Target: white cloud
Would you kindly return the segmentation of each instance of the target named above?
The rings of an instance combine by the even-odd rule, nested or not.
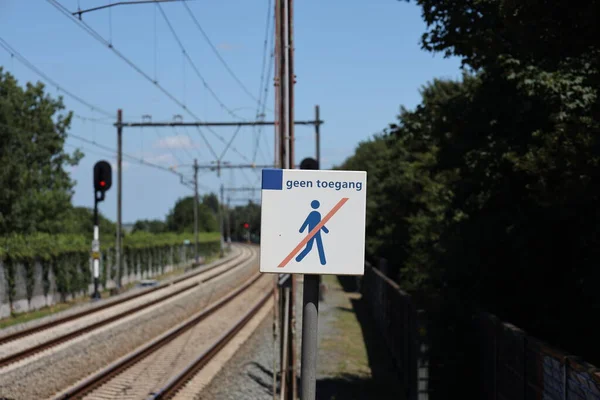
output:
[[[131,163],[126,161],[122,161],[122,170],[124,171],[130,168],[131,164]],[[118,162],[114,161],[110,163],[113,171],[113,176],[116,176],[117,167],[117,163]]]
[[[145,161],[156,164],[168,164],[170,165],[175,163],[176,161],[173,155],[168,153],[164,153],[166,154],[155,155],[147,157],[144,158]]]
[[[193,148],[197,146],[192,140],[189,136],[183,135],[172,136],[166,137],[161,139],[156,142],[155,147],[159,148],[170,149],[174,149]]]

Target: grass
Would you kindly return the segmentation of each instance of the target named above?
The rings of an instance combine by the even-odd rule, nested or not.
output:
[[[43,307],[39,309],[32,311],[20,313],[14,313],[9,317],[0,320],[0,329],[1,329],[35,320],[60,312],[67,310],[79,304],[89,301],[89,297],[85,296],[66,302],[60,303],[50,306]],[[159,281],[167,280],[167,279],[181,275],[186,272],[186,268],[182,267],[161,275],[158,275],[152,278]],[[123,286],[122,292],[126,292],[136,286],[138,282],[131,282]],[[110,289],[105,289],[100,292],[102,298],[110,298]],[[205,262],[207,264],[216,260],[220,257],[217,255],[206,257]]]
[[[329,361],[326,365],[325,374],[334,376],[353,375],[364,377],[370,376],[369,360],[366,347],[363,339],[361,326],[355,314],[352,310],[352,304],[351,299],[361,297],[355,293],[344,293],[335,275],[323,276],[323,283],[327,285],[326,302],[335,308],[331,309],[331,334],[324,336],[320,344],[320,350],[327,352]]]
[[[38,319],[53,314],[57,312],[63,311],[73,306],[75,304],[67,303],[60,303],[55,305],[42,308],[34,311],[16,314],[10,317],[0,320],[0,329],[2,329],[15,325],[28,322],[32,320]]]
[[[318,359],[317,400],[339,400],[343,399],[372,400],[402,399],[398,377],[391,370],[388,351],[384,347],[380,335],[374,329],[374,325],[359,293],[344,290],[337,276],[322,276],[327,289],[324,295],[324,301],[320,307],[320,316],[323,329],[318,332],[321,337]]]

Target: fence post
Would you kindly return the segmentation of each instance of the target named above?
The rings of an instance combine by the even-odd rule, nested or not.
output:
[[[416,315],[415,323],[416,327],[414,332],[416,340],[417,352],[418,359],[417,360],[417,374],[416,378],[417,382],[418,400],[429,400],[429,354],[428,335],[425,310],[421,309],[415,309],[415,317]]]

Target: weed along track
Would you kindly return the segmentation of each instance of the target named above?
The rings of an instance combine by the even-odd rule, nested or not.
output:
[[[186,274],[172,281],[118,300],[59,319],[11,334],[0,338],[0,371],[10,365],[29,358],[40,353],[112,323],[133,315],[156,305],[181,296],[202,285],[225,274],[230,271],[244,264],[254,256],[255,250],[247,246],[243,246],[237,256],[217,262],[207,267]]]
[[[58,395],[56,399],[90,399],[149,398],[172,398],[215,354],[256,314],[272,295],[272,280],[260,274],[255,274],[243,284],[178,325],[97,373],[85,379],[70,389]]]

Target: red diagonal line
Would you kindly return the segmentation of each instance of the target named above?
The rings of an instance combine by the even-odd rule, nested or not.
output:
[[[289,262],[312,237],[330,220],[349,199],[350,198],[342,198],[326,215],[309,233],[289,254],[279,265],[278,268],[281,268],[288,264]]]

